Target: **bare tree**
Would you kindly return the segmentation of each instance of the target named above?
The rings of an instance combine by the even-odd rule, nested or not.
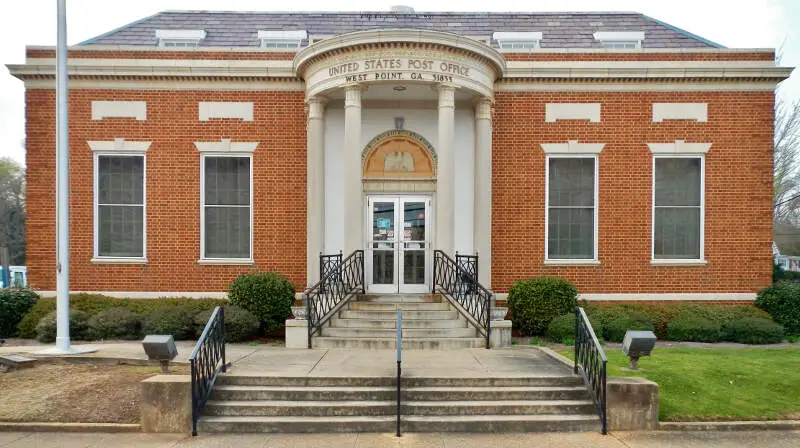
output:
[[[11,264],[25,264],[25,169],[12,159],[8,158],[0,158],[0,246],[8,246],[11,258]]]
[[[800,101],[788,102],[780,97],[776,97],[775,106],[774,145],[774,221],[784,223],[797,224],[800,219]]]

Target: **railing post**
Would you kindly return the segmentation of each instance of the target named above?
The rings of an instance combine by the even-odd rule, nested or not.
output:
[[[303,295],[303,299],[305,303],[306,308],[307,330],[307,345],[308,349],[312,349],[312,331],[313,327],[312,322],[312,311],[311,300],[309,294],[305,293]]]
[[[602,414],[602,434],[605,435],[607,434],[607,407],[606,394],[607,386],[606,388],[607,378],[606,376],[607,372],[607,360],[603,360],[602,363],[603,364],[602,371],[602,400],[601,404]]]
[[[190,366],[191,388],[191,396],[192,418],[192,436],[197,436],[197,427],[198,413],[197,406],[198,408],[197,398],[197,394],[195,386],[196,376],[196,365],[194,359],[190,359]]]
[[[221,341],[222,347],[221,351],[222,359],[222,366],[221,370],[224,374],[227,370],[226,363],[226,346],[225,339],[226,333],[224,315],[224,307],[220,307],[220,314],[221,336]]]
[[[361,290],[362,294],[366,294],[365,271],[365,252],[362,250],[359,251],[361,278]]]
[[[580,331],[579,330],[579,325],[581,325],[580,315],[578,307],[576,305],[575,312],[575,323],[574,346],[574,366],[573,368],[574,374],[578,374],[578,357],[579,335]]]
[[[436,293],[437,277],[437,253],[438,252],[434,251],[433,267],[432,280],[432,293]]]
[[[402,308],[397,308],[397,318],[396,322],[397,332],[396,342],[397,360],[396,397],[396,436],[401,437],[401,372],[402,350]]]

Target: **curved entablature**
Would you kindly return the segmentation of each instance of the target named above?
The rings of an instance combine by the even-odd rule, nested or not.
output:
[[[482,96],[493,97],[494,81],[503,76],[506,67],[504,58],[499,52],[474,39],[449,33],[409,29],[381,29],[355,32],[341,35],[315,43],[298,52],[293,63],[296,75],[305,80],[307,96],[311,97],[354,84],[365,85],[382,82],[431,84],[446,83]]]
[[[425,138],[415,132],[404,130],[389,130],[379,134],[366,145],[362,152],[363,179],[398,178],[434,178],[436,174],[436,154],[433,148]]]

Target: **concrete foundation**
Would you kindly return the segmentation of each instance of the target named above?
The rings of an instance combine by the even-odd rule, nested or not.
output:
[[[308,320],[304,319],[289,319],[285,321],[285,344],[286,348],[308,349]]]
[[[190,434],[192,421],[191,400],[191,377],[187,375],[158,375],[142,381],[141,386],[142,401],[141,406],[141,427],[143,433],[173,433]]]
[[[512,321],[508,320],[491,320],[490,345],[493,348],[499,348],[508,347],[511,345],[512,333]]]
[[[607,378],[607,421],[609,431],[652,430],[658,429],[658,384],[643,378],[628,377],[624,378]]]

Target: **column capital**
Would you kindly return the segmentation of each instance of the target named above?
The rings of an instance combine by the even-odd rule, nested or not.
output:
[[[329,100],[324,97],[315,96],[307,99],[306,102],[306,111],[308,115],[308,119],[319,119],[323,118],[324,110],[325,106]]]
[[[455,108],[455,94],[456,86],[448,83],[439,83],[433,87],[438,93],[438,107],[441,108],[446,107],[451,108]]]
[[[482,97],[474,100],[475,114],[475,120],[491,120],[493,111],[492,107],[494,100],[488,97]]]
[[[364,87],[358,84],[352,84],[354,85],[349,85],[344,88],[345,94],[345,107],[361,107],[361,92],[366,89]]]

